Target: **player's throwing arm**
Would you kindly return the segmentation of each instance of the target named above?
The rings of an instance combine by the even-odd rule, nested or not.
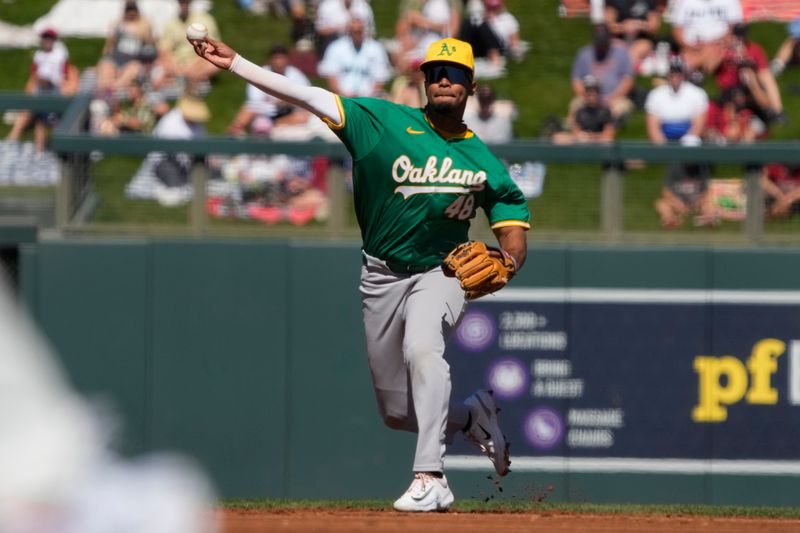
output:
[[[229,70],[266,93],[286,102],[306,109],[331,125],[341,124],[342,118],[336,95],[322,88],[298,85],[282,75],[268,71],[242,57],[224,42],[212,39],[203,34],[202,30],[192,25],[187,30],[187,38],[192,45],[196,54],[221,69]]]

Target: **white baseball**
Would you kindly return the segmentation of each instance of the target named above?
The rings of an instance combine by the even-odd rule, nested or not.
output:
[[[198,23],[193,23],[187,28],[186,33],[187,39],[192,40],[203,40],[207,37],[208,33],[207,29],[204,24]]]

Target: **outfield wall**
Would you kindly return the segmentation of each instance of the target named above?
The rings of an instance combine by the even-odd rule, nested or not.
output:
[[[607,502],[799,505],[800,449],[800,318],[800,252],[784,249],[635,248],[535,246],[531,250],[527,266],[505,291],[472,304],[449,349],[455,395],[464,396],[476,387],[493,386],[503,400],[505,426],[512,440],[512,473],[499,490],[489,479],[488,462],[460,443],[452,447],[447,470],[457,498],[538,499]],[[413,435],[389,431],[380,424],[366,368],[357,284],[361,259],[356,244],[267,241],[51,241],[23,247],[20,257],[20,288],[23,300],[60,354],[77,387],[125,416],[121,445],[128,454],[163,448],[187,450],[205,463],[225,497],[350,498],[392,498],[406,488],[414,445]]]

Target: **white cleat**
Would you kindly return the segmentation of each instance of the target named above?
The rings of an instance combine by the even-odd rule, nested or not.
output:
[[[414,479],[406,492],[393,503],[394,510],[406,512],[416,512],[447,511],[454,501],[454,496],[448,485],[446,477],[439,478],[426,473],[415,473]]]
[[[479,390],[469,397],[464,403],[470,408],[472,415],[472,421],[470,427],[465,432],[466,438],[484,452],[492,462],[498,475],[505,476],[510,471],[509,444],[499,426],[497,414],[499,410],[496,405],[493,396],[493,390]]]

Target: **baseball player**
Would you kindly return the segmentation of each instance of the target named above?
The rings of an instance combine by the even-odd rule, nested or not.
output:
[[[450,402],[451,386],[448,363],[444,358],[445,342],[465,310],[466,301],[500,289],[525,262],[529,214],[526,201],[502,165],[462,121],[467,98],[475,91],[473,51],[468,43],[447,37],[430,45],[421,68],[424,73],[428,104],[421,110],[373,98],[344,98],[321,88],[299,86],[281,76],[261,69],[221,42],[207,38],[192,41],[197,53],[218,67],[233,72],[265,92],[315,113],[338,135],[352,156],[355,208],[363,239],[360,289],[369,365],[380,414],[388,427],[418,433],[412,484],[393,506],[400,511],[444,511],[455,500],[442,470],[445,447],[459,431],[487,455],[501,477],[509,472],[508,444],[498,424],[497,409],[490,390],[480,390],[463,402]],[[479,242],[468,242],[469,224],[479,206],[485,211],[501,247],[492,249]]]

